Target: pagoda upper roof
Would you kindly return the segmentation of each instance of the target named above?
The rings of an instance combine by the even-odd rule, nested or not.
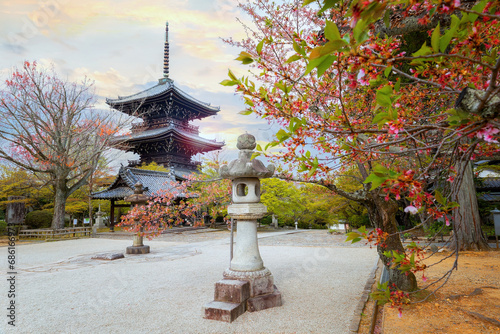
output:
[[[105,190],[93,193],[91,196],[93,199],[122,200],[130,195],[134,194],[134,190],[135,184],[139,182],[143,185],[144,193],[149,197],[153,197],[161,191],[176,191],[168,182],[174,182],[182,180],[185,180],[185,175],[177,175],[176,171],[172,172],[163,172],[127,167],[122,166],[114,182]],[[185,195],[177,192],[176,197],[185,197]]]
[[[175,102],[188,106],[198,111],[202,117],[206,117],[214,115],[220,110],[220,107],[213,106],[208,103],[203,102],[191,96],[176,86],[171,78],[161,78],[155,86],[135,94],[127,96],[120,96],[115,99],[106,98],[106,103],[116,109],[127,113],[131,113],[135,112],[137,107],[143,108],[149,104],[163,102],[171,99]]]
[[[121,136],[113,138],[115,142],[121,144],[128,144],[144,142],[149,142],[161,139],[171,135],[177,135],[179,139],[184,140],[206,147],[210,150],[216,150],[221,148],[224,144],[224,142],[220,142],[203,138],[196,134],[177,127],[172,123],[166,127],[142,131]]]

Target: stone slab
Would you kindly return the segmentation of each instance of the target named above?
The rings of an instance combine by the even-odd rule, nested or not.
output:
[[[254,297],[248,299],[246,303],[248,312],[254,312],[264,310],[270,308],[282,306],[281,293],[275,288],[274,292],[270,294],[262,295]]]
[[[246,301],[250,296],[250,286],[249,282],[245,281],[235,280],[222,280],[215,283],[215,301],[227,302],[232,303],[241,303]]]
[[[204,318],[207,319],[227,322],[231,322],[241,315],[246,311],[246,303],[230,303],[217,301],[213,301],[204,305]]]
[[[150,246],[146,245],[142,245],[144,246],[130,246],[126,248],[126,254],[145,254],[150,253]]]
[[[91,259],[104,260],[114,260],[122,258],[124,258],[124,254],[122,253],[105,253],[101,254],[98,254],[92,257]]]

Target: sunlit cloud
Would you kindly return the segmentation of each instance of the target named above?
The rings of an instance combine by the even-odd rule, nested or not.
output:
[[[227,147],[235,147],[237,137],[245,131],[254,134],[259,142],[268,143],[276,129],[254,115],[244,116],[238,113],[245,108],[240,97],[234,95],[234,87],[228,87],[218,84],[226,78],[229,67],[239,77],[250,74],[247,67],[234,60],[241,50],[223,43],[222,38],[233,37],[236,41],[245,38],[245,31],[237,18],[248,24],[244,14],[238,7],[238,0],[188,0],[184,1],[164,0],[151,0],[146,3],[135,0],[89,0],[82,2],[66,0],[19,0],[2,3],[0,10],[0,48],[2,55],[0,62],[0,74],[3,81],[14,66],[22,66],[23,60],[37,60],[42,67],[52,66],[62,77],[72,81],[79,81],[86,77],[94,81],[98,101],[96,108],[106,109],[105,99],[133,94],[153,86],[162,75],[163,65],[163,46],[165,35],[165,22],[169,21],[170,65],[170,76],[180,88],[199,100],[222,107],[218,115],[193,123],[200,126],[200,133],[203,137],[225,142]]]

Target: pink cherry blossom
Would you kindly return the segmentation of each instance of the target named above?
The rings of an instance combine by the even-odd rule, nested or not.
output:
[[[408,212],[412,214],[416,214],[418,211],[418,209],[414,206],[410,206],[412,205],[408,206],[404,209],[404,212]]]
[[[481,139],[481,137],[484,141],[492,143],[498,143],[498,139],[497,141],[493,136],[498,133],[500,132],[500,129],[493,127],[490,123],[483,128],[477,132],[476,136]]]

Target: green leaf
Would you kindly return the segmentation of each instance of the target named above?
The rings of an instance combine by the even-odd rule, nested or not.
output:
[[[387,85],[376,91],[376,100],[377,104],[383,107],[389,107],[392,105],[392,101],[390,97],[392,94],[392,87],[388,85]]]
[[[328,56],[323,56],[323,57],[312,59],[308,64],[306,68],[306,70],[304,74],[305,75],[309,74],[312,70],[322,63]]]
[[[238,60],[242,62],[242,64],[249,64],[253,62],[254,61],[251,54],[248,53],[244,51],[242,51],[238,57],[234,60]]]
[[[438,203],[444,206],[445,204],[446,206],[446,200],[438,189],[436,189],[435,192],[435,197]]]
[[[377,188],[387,180],[387,178],[385,177],[380,177],[376,175],[373,173],[372,173],[362,182],[365,183],[370,183],[371,181],[371,186],[370,191],[375,189]]]
[[[276,133],[276,136],[280,143],[281,142],[282,142],[289,138],[289,135],[285,130],[281,129]]]
[[[230,80],[227,79],[222,81],[218,84],[225,86],[230,86],[237,85],[238,83],[238,82],[231,80]]]
[[[340,40],[335,40],[327,42],[327,43],[322,46],[317,47],[312,50],[309,56],[310,60],[314,59],[319,58],[325,55],[330,54],[337,51],[341,49],[348,44],[343,40],[338,39]]]
[[[382,94],[390,96],[392,93],[392,87],[389,85],[385,85],[385,86],[378,90],[377,93],[378,94]]]
[[[450,28],[444,35],[441,39],[439,44],[440,50],[443,54],[454,36],[458,28],[460,21],[460,20],[456,15],[452,15],[451,17],[452,21],[450,27]]]
[[[425,41],[424,43],[420,49],[412,55],[415,57],[427,55],[432,54],[432,49],[427,46]]]
[[[357,242],[361,240],[361,235],[359,233],[355,232],[350,232],[346,234],[347,236],[345,242],[352,241],[351,243],[353,243]]]
[[[384,14],[384,20],[383,18],[386,28],[389,28],[390,26],[390,18],[391,12],[390,10],[386,10]]]
[[[308,173],[307,176],[309,179],[312,175],[313,176],[317,169],[318,168],[313,166]]]
[[[400,90],[401,81],[400,78],[398,78],[395,85],[394,90],[397,92],[401,91]]]
[[[431,36],[431,44],[434,51],[437,52],[439,51],[440,39],[440,23],[438,23],[438,24],[435,28]]]
[[[302,5],[303,7],[311,3],[317,1],[315,0],[304,0]]]
[[[254,112],[250,109],[245,109],[247,110],[240,111],[239,114],[244,115],[249,115],[253,113]]]
[[[334,6],[337,1],[338,3],[338,0],[323,0],[324,4],[322,8],[319,10],[317,14],[319,15],[321,14],[328,9]]]
[[[298,55],[293,55],[284,62],[286,63],[291,63],[300,59],[302,58]]]
[[[261,155],[261,153],[259,152],[253,152],[253,153],[250,160],[252,160],[257,157]]]
[[[326,20],[326,25],[324,29],[325,36],[329,41],[340,40],[341,38],[338,28],[334,22]]]
[[[230,69],[228,71],[228,75],[232,80],[237,81],[237,78],[236,77]]]
[[[376,96],[376,100],[377,104],[383,107],[390,107],[392,104],[392,102],[389,96],[381,94],[377,94]]]
[[[384,112],[379,112],[381,113],[376,114],[372,121],[372,123],[380,125],[382,125],[388,122],[389,121],[388,117],[388,113]]]
[[[302,54],[303,52],[303,51],[299,45],[297,44],[295,40],[293,40],[293,48],[297,53]]]
[[[390,74],[392,69],[392,66],[388,66],[384,71],[384,75],[387,77],[389,77]]]
[[[488,2],[488,0],[484,0],[474,5],[476,6],[472,7],[472,10],[477,12],[482,13],[485,7]],[[469,14],[469,15],[471,22],[474,22],[478,17],[478,15],[476,14]]]
[[[369,36],[368,35],[368,31],[366,22],[362,19],[360,19],[356,24],[355,28],[353,30],[353,36],[355,40],[358,44],[360,44],[367,40]]]
[[[265,41],[265,39],[264,39],[260,42],[259,42],[256,48],[257,53],[260,55],[262,52],[263,45]]]
[[[324,74],[326,70],[330,68],[334,61],[337,60],[338,57],[337,56],[329,55],[317,66],[317,74],[318,78]]]

